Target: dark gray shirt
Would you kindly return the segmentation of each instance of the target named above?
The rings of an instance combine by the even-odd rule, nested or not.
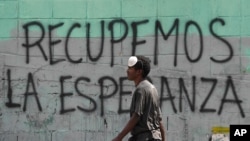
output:
[[[160,127],[160,123],[159,123],[162,119],[161,110],[160,110],[158,93],[154,85],[153,85],[148,81],[146,80],[142,80],[136,88],[133,94],[130,111],[130,113],[131,117],[133,113],[135,113],[140,116],[140,120],[139,121],[130,133],[134,136],[138,136],[139,141],[141,140],[144,141],[148,139],[162,139],[159,127]]]

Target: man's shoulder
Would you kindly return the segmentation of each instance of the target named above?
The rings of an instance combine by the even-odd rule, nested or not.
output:
[[[150,82],[148,80],[145,80],[141,81],[141,82],[138,86],[137,88],[146,88],[144,87],[154,88],[154,85]]]
[[[140,83],[141,84],[137,86],[136,91],[138,93],[151,93],[156,90],[155,86],[147,80],[144,80],[144,81]]]

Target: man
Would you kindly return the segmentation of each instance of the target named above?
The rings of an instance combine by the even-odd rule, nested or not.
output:
[[[128,63],[127,75],[128,79],[134,82],[136,88],[133,94],[130,111],[130,119],[121,132],[111,141],[121,141],[130,131],[132,135],[128,141],[165,141],[165,133],[162,121],[162,117],[161,112],[159,105],[159,99],[157,91],[154,85],[151,84],[146,78],[150,71],[150,60],[143,56],[133,56],[129,58]]]

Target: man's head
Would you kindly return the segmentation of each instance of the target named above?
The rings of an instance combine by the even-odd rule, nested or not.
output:
[[[146,78],[150,71],[150,62],[149,58],[148,58],[144,56],[131,56],[128,61],[128,70],[130,69],[134,69],[134,71],[135,71],[137,75],[141,75],[143,77],[141,78]]]

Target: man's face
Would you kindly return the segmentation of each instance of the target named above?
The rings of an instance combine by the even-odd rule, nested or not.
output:
[[[137,70],[133,67],[128,67],[127,72],[128,81],[129,80],[135,80],[140,74],[140,70]]]

